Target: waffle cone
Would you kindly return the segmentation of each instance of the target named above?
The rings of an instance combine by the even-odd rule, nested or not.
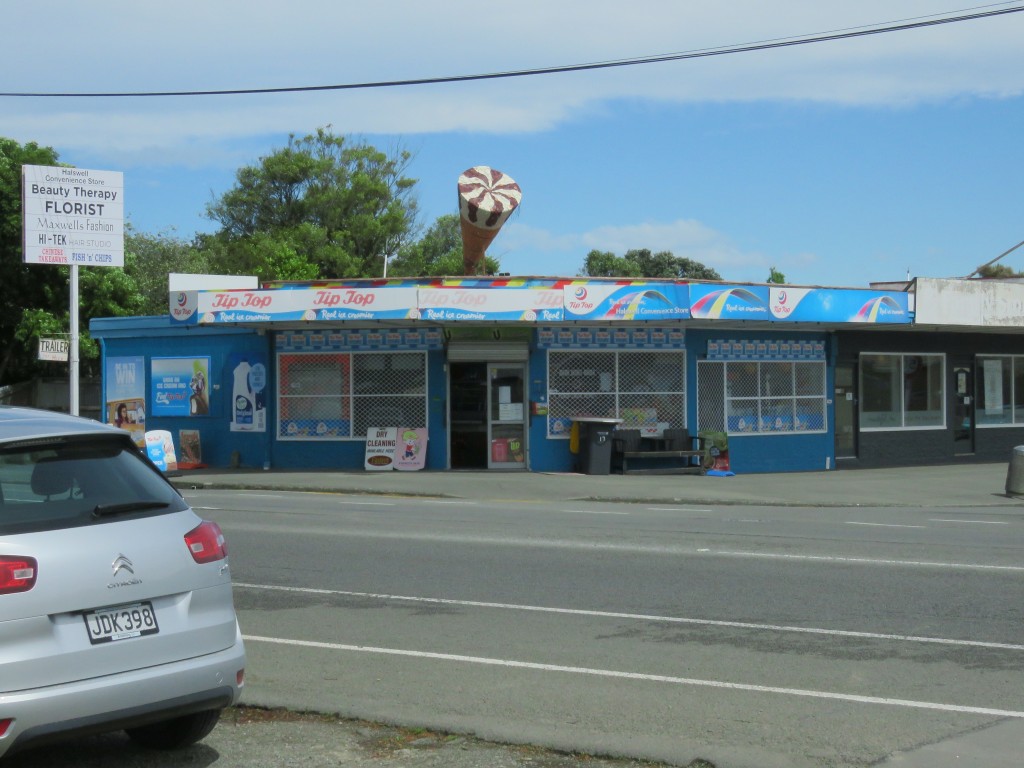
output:
[[[461,232],[463,247],[464,275],[476,275],[483,264],[486,250],[498,233],[500,227],[489,229],[476,226],[460,216]]]

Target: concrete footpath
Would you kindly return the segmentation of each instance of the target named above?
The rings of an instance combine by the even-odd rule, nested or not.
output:
[[[534,501],[592,500],[720,505],[884,506],[919,506],[941,508],[1019,507],[1024,516],[1024,500],[1005,495],[1009,459],[1006,463],[719,477],[695,475],[585,475],[581,474],[477,471],[369,472],[365,471],[199,470],[175,473],[170,480],[181,489],[238,489]],[[385,726],[344,722],[328,716],[308,718],[269,715],[265,718],[234,715],[195,750],[203,752],[202,764],[217,768],[290,765],[297,755],[306,766],[328,765],[355,768],[385,764],[399,768],[491,768],[529,766],[540,768],[621,768],[653,765],[635,760],[596,759],[585,755],[567,755],[526,747],[490,744],[469,738],[410,732]],[[894,756],[879,765],[895,768],[948,768],[966,765],[1000,768],[1021,765],[1020,745],[1024,740],[1024,721],[1004,721],[992,727]],[[691,768],[711,768],[712,764],[694,757]],[[149,768],[179,764],[147,761]],[[84,765],[80,751],[74,764]],[[738,768],[720,763],[712,768]],[[107,759],[111,755],[101,751],[97,757]]]
[[[725,477],[695,475],[588,475],[573,473],[535,473],[523,471],[319,471],[227,469],[192,470],[175,473],[170,480],[180,488],[272,489],[298,491],[508,500],[597,500],[643,502],[674,502],[743,505],[975,507],[1020,504],[1024,510],[1024,500],[1006,497],[1007,463],[963,464],[925,467],[845,470],[800,473],[740,475]]]

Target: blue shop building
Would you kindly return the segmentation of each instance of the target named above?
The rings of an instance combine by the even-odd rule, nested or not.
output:
[[[96,319],[89,328],[102,347],[104,413],[109,422],[128,414],[130,430],[166,430],[175,438],[178,457],[199,458],[204,465],[361,470],[374,430],[384,427],[426,433],[425,469],[563,472],[579,469],[572,423],[580,417],[606,418],[655,438],[669,428],[724,435],[729,469],[737,473],[800,471],[991,457],[1024,438],[1024,346],[1012,327],[983,327],[986,317],[966,324],[943,313],[943,280],[929,283],[932,314],[927,328],[915,322],[921,299],[917,281],[894,287],[856,289],[652,280],[520,277],[370,279],[262,286],[258,288],[172,292],[168,316]],[[989,300],[960,294],[963,308]]]

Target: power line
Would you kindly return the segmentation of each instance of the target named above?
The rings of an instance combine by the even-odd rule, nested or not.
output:
[[[455,83],[567,73],[686,60],[799,46],[909,30],[962,22],[1022,12],[1024,5],[939,18],[920,17],[902,22],[892,22],[867,28],[854,28],[791,38],[784,38],[684,52],[579,64],[476,74],[328,85],[241,89],[139,92],[0,92],[0,97],[68,98],[72,97],[103,98],[209,96],[266,94],[369,89]]]

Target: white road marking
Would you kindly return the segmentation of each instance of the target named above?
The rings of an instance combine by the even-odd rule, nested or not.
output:
[[[849,564],[861,564],[941,568],[954,569],[1024,572],[1024,566],[998,565],[946,562],[864,558],[816,555],[801,555],[778,553],[770,553],[735,551],[722,551],[707,549],[701,549],[697,552],[719,556],[723,556],[817,562],[827,562]]]
[[[948,523],[969,524],[996,525],[1008,525],[1009,523],[1005,521],[966,520],[950,519],[930,519],[930,522]]]
[[[456,662],[548,672],[557,672],[601,677],[762,693],[816,698],[856,703],[873,704],[998,717],[1024,718],[1024,712],[980,707],[820,691],[669,676],[547,664],[453,654],[385,648],[245,635],[245,642],[259,642],[316,649],[368,653]]]
[[[386,502],[357,500],[334,500],[334,504],[343,505],[370,506],[385,506],[389,507],[398,506],[397,502]]]
[[[913,528],[922,529],[927,528],[927,526],[906,524],[890,524],[855,521],[846,521],[845,524],[850,525],[854,525],[874,527],[901,528]]]
[[[477,502],[473,501],[455,500],[425,499],[418,500],[418,503],[426,504],[445,505],[454,505],[477,506]]]
[[[262,585],[237,582],[233,585],[237,588],[318,595],[331,595],[357,598],[507,610],[590,617],[624,619],[665,623],[808,634],[866,639],[935,644],[1015,651],[1024,651],[1024,645],[895,634],[876,633],[818,628],[692,618],[539,606],[506,603],[435,598],[271,585]]]
[[[603,515],[608,515],[629,516],[630,512],[616,511],[584,510],[559,509],[561,510],[551,510],[553,511],[566,514],[580,514]]]
[[[678,507],[647,507],[648,510],[655,511],[689,512],[704,513],[710,513],[715,510],[700,508]]]

